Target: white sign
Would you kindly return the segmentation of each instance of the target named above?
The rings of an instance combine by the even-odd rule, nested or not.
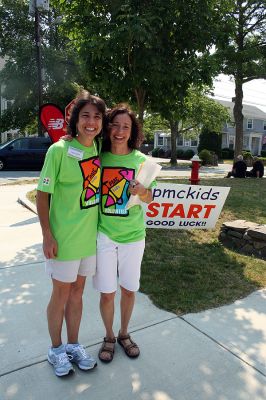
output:
[[[145,212],[146,227],[153,228],[182,229],[210,229],[214,228],[230,189],[229,187],[207,186],[187,185],[160,183],[153,189],[153,201],[149,204],[142,204]]]

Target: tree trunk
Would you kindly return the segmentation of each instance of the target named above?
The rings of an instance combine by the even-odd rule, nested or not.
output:
[[[239,12],[238,21],[238,28],[236,36],[237,51],[235,75],[235,102],[233,111],[235,123],[235,143],[234,160],[236,161],[238,155],[242,154],[243,146],[243,115],[242,111],[243,105],[243,66],[241,58],[243,53],[244,47],[244,35],[243,31],[244,21],[243,0],[237,0],[237,4]]]
[[[138,117],[139,121],[143,127],[144,114],[144,110],[145,102],[146,91],[141,88],[136,88],[135,90],[135,94],[137,102],[138,110]]]
[[[233,111],[234,115],[235,125],[235,143],[234,160],[236,160],[237,156],[242,153],[243,147],[243,115],[242,111],[243,105],[243,82],[242,77],[236,77],[235,82],[235,102]]]
[[[177,158],[176,149],[177,151],[176,141],[178,134],[178,128],[179,122],[170,120],[169,122],[171,131],[171,157],[170,161],[171,165],[177,165]]]

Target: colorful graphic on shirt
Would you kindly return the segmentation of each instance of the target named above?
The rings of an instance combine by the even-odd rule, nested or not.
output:
[[[101,205],[102,213],[106,215],[124,216],[128,216],[128,211],[125,207],[128,201],[130,194],[128,190],[130,182],[135,176],[135,170],[122,167],[104,167],[102,171],[102,186],[101,190],[102,194],[101,201]]]
[[[100,192],[100,162],[99,157],[92,157],[85,160],[79,161],[79,163],[82,173],[84,181],[83,184],[83,190],[80,199],[80,205],[81,209],[92,207],[99,204]]]

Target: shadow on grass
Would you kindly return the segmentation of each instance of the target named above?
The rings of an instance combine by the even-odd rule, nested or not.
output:
[[[204,231],[183,231],[154,229],[147,232],[146,249],[142,265],[141,290],[150,297],[156,306],[180,315],[185,313],[196,312],[230,303],[247,295],[266,284],[266,262],[252,257],[237,254],[225,248],[217,239],[213,238],[208,242],[200,242],[199,235],[203,235]]]

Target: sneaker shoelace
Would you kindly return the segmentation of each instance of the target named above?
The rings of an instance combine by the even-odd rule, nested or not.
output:
[[[69,363],[69,359],[70,360],[74,358],[71,356],[70,357],[65,353],[61,353],[57,355],[56,356],[56,363],[59,365],[63,365]]]
[[[73,349],[73,352],[77,354],[77,356],[83,359],[87,359],[88,357],[86,352],[83,346],[80,345],[78,346],[77,347]]]

